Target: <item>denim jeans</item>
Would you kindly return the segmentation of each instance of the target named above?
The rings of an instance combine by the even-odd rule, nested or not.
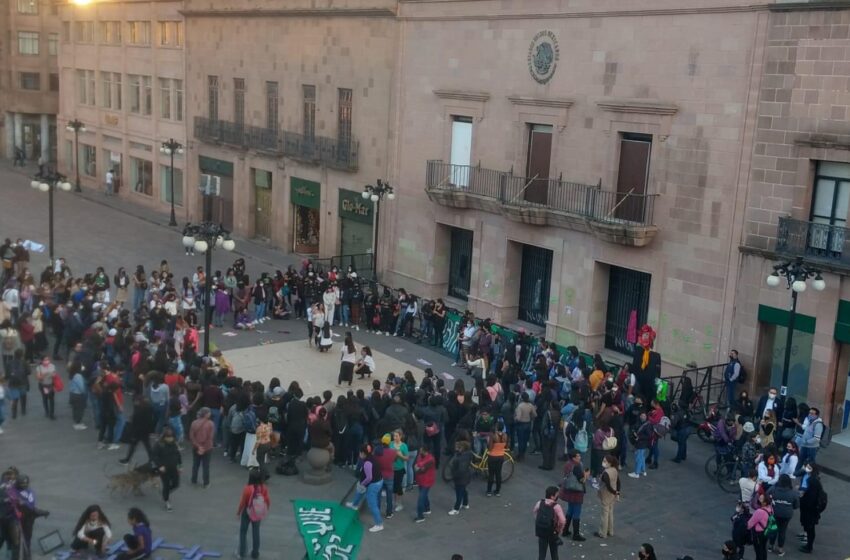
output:
[[[193,449],[193,459],[191,480],[193,484],[197,484],[199,470],[202,470],[202,479],[205,486],[209,484],[210,461],[211,455],[210,451],[202,455],[200,455]]]
[[[89,390],[88,397],[89,401],[93,415],[95,427],[99,429],[101,422],[101,400],[90,391]]]
[[[419,486],[419,493],[417,503],[417,519],[422,519],[425,512],[430,512],[431,508],[429,498],[430,487],[426,488]]]
[[[658,441],[656,440],[650,449],[650,460],[657,468],[660,454],[660,450]]]
[[[153,408],[154,416],[156,421],[155,432],[157,434],[161,433],[161,432],[166,420],[166,402],[161,404],[153,404]]]
[[[811,463],[815,462],[817,453],[819,448],[817,447],[804,447],[800,446],[799,449],[799,459],[797,468],[798,474],[802,469],[802,468],[807,462]]]
[[[125,427],[127,422],[123,413],[119,411],[116,415],[113,437],[113,443],[119,444]]]
[[[526,452],[531,432],[531,422],[516,422],[515,426],[518,443],[518,451],[520,456],[524,456]]]
[[[221,416],[221,409],[211,409],[211,419],[213,423],[214,427],[214,442],[217,446],[222,444]]]
[[[732,403],[734,403],[736,399],[735,393],[736,387],[736,382],[734,381],[731,382],[727,381],[726,384],[727,402],[726,404],[731,408]]]
[[[637,474],[642,474],[646,472],[646,464],[645,462],[647,453],[647,449],[635,449],[635,468],[634,472]]]
[[[346,304],[341,304],[341,323],[344,325],[351,325],[351,310],[350,305]]]
[[[255,304],[255,320],[259,320],[265,317],[265,303],[264,302]]]
[[[184,435],[182,420],[180,416],[173,416],[168,419],[168,425],[173,429],[175,436],[175,440],[178,442],[182,442]]]
[[[383,479],[383,488],[386,493],[386,508],[387,516],[390,516],[393,512],[394,505],[393,501],[394,481],[392,477],[388,477]]]
[[[566,517],[574,520],[578,520],[581,518],[582,508],[583,503],[568,503],[567,508]]]
[[[256,556],[259,554],[260,538],[260,521],[251,521],[247,513],[247,510],[243,510],[240,523],[239,542],[239,556],[244,558],[247,546],[246,540],[248,527],[250,524],[252,531],[252,556]]]
[[[677,453],[675,459],[680,460],[686,460],[687,456],[687,439],[690,434],[690,425],[686,425],[677,431]]]
[[[383,525],[383,520],[380,513],[380,504],[379,506],[381,488],[383,488],[383,481],[379,481],[373,483],[368,486],[365,494],[367,505],[372,515],[375,525]]]
[[[455,497],[454,510],[460,510],[461,506],[468,506],[469,502],[467,488],[467,484],[454,484],[455,493]]]
[[[418,455],[418,450],[410,450],[408,455],[408,459],[405,466],[405,470],[406,472],[404,482],[404,486],[407,487],[414,485],[414,473],[413,469],[416,459]]]
[[[134,288],[133,303],[133,310],[137,310],[144,303],[145,297],[145,290],[140,288]]]

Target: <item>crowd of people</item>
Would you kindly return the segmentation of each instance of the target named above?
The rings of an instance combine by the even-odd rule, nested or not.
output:
[[[449,384],[428,368],[419,380],[412,371],[372,379],[369,390],[351,388],[353,375],[369,377],[378,372],[370,347],[355,348],[352,334],[362,327],[384,336],[407,336],[442,347],[447,310],[442,300],[424,301],[400,290],[397,297],[361,282],[355,269],[322,271],[309,263],[249,279],[243,258],[209,280],[213,291],[205,298],[206,279],[202,267],[178,281],[165,260],[148,274],[140,264],[131,275],[121,267],[111,278],[102,267],[76,277],[62,258],[33,278],[25,252],[9,240],[0,248],[3,270],[0,333],[4,376],[0,388],[0,434],[4,422],[4,403],[9,400],[12,418],[27,415],[27,396],[34,378],[46,417],[55,420],[55,394],[68,390],[74,430],[85,430],[88,409],[100,449],[127,449],[120,462],[130,466],[140,444],[148,456],[134,468],[150,468],[160,477],[164,509],[172,511],[172,495],[179,487],[184,449],[192,453],[192,484],[210,485],[210,455],[217,449],[231,461],[249,469],[249,481],[239,501],[240,535],[238,555],[245,556],[247,529],[252,528],[252,558],[259,554],[259,526],[271,503],[264,483],[273,473],[294,474],[295,460],[311,447],[327,449],[336,465],[354,470],[358,481],[349,508],[367,504],[374,533],[405,506],[405,494],[417,490],[413,519],[420,524],[432,513],[429,494],[445,461],[456,499],[448,515],[463,515],[471,508],[469,489],[475,457],[488,452],[486,498],[500,496],[504,461],[524,462],[539,454],[541,470],[553,471],[560,456],[564,470],[533,509],[540,557],[557,559],[562,540],[585,541],[581,509],[588,494],[596,492],[603,513],[594,537],[604,539],[614,536],[614,513],[621,494],[621,473],[638,480],[660,466],[660,441],[669,435],[678,441],[675,462],[686,461],[691,424],[688,407],[694,390],[686,379],[675,398],[667,382],[658,378],[652,387],[638,381],[628,364],[613,369],[598,353],[589,360],[573,346],[562,353],[556,345],[521,334],[508,341],[486,320],[478,321],[468,313],[459,324],[456,362],[467,374]],[[754,408],[743,393],[714,429],[718,462],[735,451],[747,468],[740,482],[743,495],[736,511],[729,558],[741,558],[750,542],[761,560],[769,543],[781,556],[790,514],[798,504],[806,537],[802,548],[811,553],[817,522],[827,503],[814,460],[824,429],[817,410],[780,398],[773,388]],[[271,319],[305,319],[309,342],[321,350],[331,346],[330,326],[347,329],[340,354],[339,392],[306,397],[297,381],[284,388],[277,377],[267,384],[240,378],[220,351],[202,357],[197,348],[207,306],[215,327],[253,328]],[[102,547],[112,534],[100,506],[90,506],[81,517],[74,544],[80,547]],[[127,516],[135,532],[125,537],[128,553],[142,556],[150,545],[149,523],[142,512],[133,508]],[[655,558],[651,544],[643,544],[640,558]],[[5,500],[19,516],[21,499]],[[12,526],[4,521],[3,536],[11,543]],[[63,361],[68,375],[62,376],[54,363]],[[789,493],[789,480],[800,484]]]

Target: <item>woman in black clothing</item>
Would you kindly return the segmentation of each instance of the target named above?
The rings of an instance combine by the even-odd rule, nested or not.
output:
[[[156,419],[150,401],[137,393],[134,403],[133,412],[129,426],[130,444],[126,457],[118,462],[122,464],[128,464],[134,455],[137,445],[141,443],[147,452],[148,462],[152,461],[152,455],[149,438],[156,425]]]
[[[754,406],[752,401],[749,397],[747,391],[741,391],[738,398],[735,402],[733,409],[736,414],[740,417],[738,421],[742,424],[752,419],[755,414]]]
[[[804,467],[804,475],[801,483],[801,487],[806,486],[800,499],[800,518],[801,524],[806,534],[806,539],[800,547],[800,551],[811,554],[816,535],[815,527],[819,522],[825,500],[823,496],[824,492],[819,476],[819,466],[814,464],[809,464]]]
[[[162,435],[153,448],[153,460],[160,474],[162,489],[162,496],[167,511],[172,511],[170,500],[171,493],[179,487],[180,477],[180,470],[182,466],[182,457],[177,444],[173,428],[167,424],[163,429]]]
[[[108,544],[112,536],[111,528],[111,524],[99,505],[94,504],[87,507],[81,515],[73,531],[74,538],[71,544],[71,549],[75,551],[80,551],[85,550],[91,547],[99,557],[104,551],[104,547]]]

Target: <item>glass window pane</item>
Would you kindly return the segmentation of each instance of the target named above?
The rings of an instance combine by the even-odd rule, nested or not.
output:
[[[850,179],[850,164],[834,162],[820,162],[818,165],[818,175],[840,178]]]
[[[847,219],[848,215],[848,209],[850,206],[850,182],[838,182],[838,193],[836,200],[835,209],[833,213],[833,217],[836,221],[836,223],[840,220],[842,221]]]
[[[826,179],[819,179],[816,184],[812,210],[813,219],[817,217],[826,218],[830,218],[832,214],[832,208],[834,193],[835,181]]]

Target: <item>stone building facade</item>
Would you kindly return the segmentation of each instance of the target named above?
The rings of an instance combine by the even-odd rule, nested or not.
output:
[[[188,43],[187,82],[189,92],[187,114],[192,139],[189,155],[189,184],[198,184],[205,175],[217,177],[222,194],[213,201],[213,215],[240,235],[263,238],[286,250],[323,257],[372,252],[374,206],[360,197],[365,185],[388,175],[394,117],[391,99],[398,47],[394,0],[305,1],[282,2],[257,0],[234,7],[232,2],[187,0],[185,10]]]
[[[0,56],[0,106],[4,113],[2,125],[5,129],[0,138],[3,156],[8,159],[14,158],[16,147],[28,161],[56,162],[56,116],[58,109],[59,82],[57,68],[60,29],[57,6],[53,3],[40,0],[10,0],[5,2],[0,19],[1,47]]]
[[[180,1],[122,0],[78,5],[70,3],[61,5],[60,16],[62,29],[59,62],[60,79],[63,92],[59,109],[59,167],[68,176],[79,176],[83,186],[105,189],[106,172],[112,171],[118,196],[133,202],[162,210],[169,208],[173,197],[177,216],[182,219],[186,216],[184,185],[185,154],[175,152],[173,190],[171,184],[171,157],[161,151],[162,143],[171,139],[186,145],[185,31]],[[76,134],[66,126],[72,120],[79,120],[85,127]]]

